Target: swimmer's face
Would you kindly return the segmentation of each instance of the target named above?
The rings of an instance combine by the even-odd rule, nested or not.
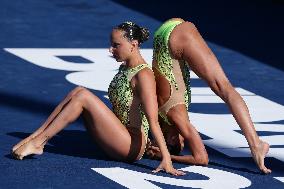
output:
[[[184,138],[175,130],[177,129],[171,129],[166,133],[165,138],[166,142],[169,150],[171,154],[178,154],[183,150],[184,146]]]
[[[115,58],[117,62],[120,62],[127,61],[129,58],[133,49],[133,45],[128,39],[124,37],[124,31],[118,30],[119,29],[114,29],[111,34],[111,45],[109,49],[110,53],[112,53],[113,57]]]

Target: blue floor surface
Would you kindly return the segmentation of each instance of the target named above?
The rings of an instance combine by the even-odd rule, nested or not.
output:
[[[279,189],[284,187],[284,70],[278,55],[271,63],[266,57],[273,57],[273,50],[267,50],[268,55],[264,56],[260,44],[250,44],[251,50],[240,51],[241,38],[230,39],[238,41],[231,46],[212,35],[208,39],[205,32],[201,32],[216,55],[229,79],[238,90],[247,103],[257,130],[260,137],[270,142],[271,148],[265,164],[274,171],[269,175],[261,175],[249,155],[244,138],[225,105],[214,96],[203,81],[193,76],[191,81],[192,89],[192,102],[189,114],[206,145],[210,160],[208,167],[192,166],[175,163],[176,168],[184,169],[187,174],[177,178],[164,173],[152,174],[151,172],[160,162],[144,158],[132,164],[114,161],[108,158],[100,148],[93,142],[86,131],[80,118],[49,141],[43,155],[29,157],[22,161],[15,161],[9,153],[13,145],[30,134],[43,123],[50,113],[69,91],[79,84],[83,84],[109,105],[106,95],[107,82],[114,72],[108,65],[112,64],[118,67],[108,55],[109,38],[112,27],[124,21],[133,21],[150,29],[151,35],[166,18],[166,13],[149,11],[120,1],[111,1],[101,0],[91,1],[77,0],[61,1],[57,0],[43,1],[30,0],[22,1],[18,0],[14,1],[2,0],[0,10],[0,119],[0,188],[146,188],[247,188],[251,189],[268,188]],[[153,41],[152,37],[142,47],[146,60],[151,61],[151,50]],[[249,8],[254,12],[258,12],[251,5],[245,8],[247,14]],[[199,23],[196,16],[194,23],[205,28],[203,23]],[[280,3],[275,11],[284,6]],[[224,38],[228,39],[231,33],[227,33]],[[259,60],[256,52],[260,49]],[[210,26],[210,16],[206,24]],[[184,153],[189,153],[187,148]],[[278,45],[280,41],[274,41]]]

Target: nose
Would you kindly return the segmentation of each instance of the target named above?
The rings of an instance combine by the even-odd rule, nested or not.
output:
[[[113,53],[113,49],[112,45],[109,49],[109,52],[112,53]]]

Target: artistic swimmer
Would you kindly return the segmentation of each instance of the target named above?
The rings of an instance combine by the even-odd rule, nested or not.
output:
[[[157,94],[159,109],[160,124],[169,150],[173,161],[190,164],[201,165],[207,165],[209,160],[207,152],[199,134],[190,121],[188,114],[188,110],[191,98],[190,83],[190,69],[194,71],[199,77],[205,80],[214,93],[218,95],[227,105],[246,138],[250,148],[252,156],[259,169],[264,173],[272,173],[264,164],[264,159],[269,150],[269,144],[261,140],[257,134],[249,113],[248,109],[243,99],[230,83],[219,63],[217,59],[200,34],[194,24],[185,21],[179,18],[173,18],[162,24],[155,33],[154,38],[153,60],[152,65],[156,80]],[[155,140],[148,143],[146,152],[150,157],[159,159],[160,155],[160,149],[158,148]],[[184,148],[184,140],[191,151],[192,155],[186,155],[182,156],[178,154]]]
[[[108,90],[109,98],[113,107],[113,111],[108,108],[98,97],[88,90],[82,87],[77,87],[69,93],[65,99],[57,106],[42,126],[29,136],[21,141],[12,148],[12,155],[17,159],[23,159],[26,155],[42,154],[45,144],[56,134],[78,118],[82,113],[84,120],[86,129],[91,135],[95,142],[105,151],[107,155],[116,160],[131,162],[141,159],[144,154],[148,135],[149,128],[156,141],[162,155],[161,161],[159,165],[153,172],[158,172],[162,170],[173,175],[184,175],[184,173],[173,168],[171,158],[164,139],[158,120],[158,106],[157,102],[155,78],[151,69],[140,54],[139,46],[149,38],[149,31],[132,22],[125,22],[115,27],[111,33],[111,44],[110,51],[117,62],[124,62],[110,84]]]

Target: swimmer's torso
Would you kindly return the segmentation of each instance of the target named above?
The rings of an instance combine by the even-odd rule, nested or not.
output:
[[[134,127],[143,129],[145,138],[147,139],[149,127],[149,125],[144,112],[143,112],[141,104],[137,98],[133,93],[131,85],[131,79],[141,70],[145,68],[149,68],[148,64],[142,64],[132,68],[128,68],[123,65],[121,65],[118,72],[114,77],[109,86],[108,93],[110,101],[113,107],[113,111],[114,113],[122,123],[124,125],[127,127]]]
[[[171,20],[166,22],[155,32],[154,39],[153,66],[157,83],[157,92],[159,104],[163,104],[159,108],[159,115],[163,118],[165,122],[170,123],[166,116],[167,112],[173,107],[179,104],[185,104],[188,109],[190,101],[190,70],[187,63],[182,60],[178,60],[174,59],[170,51],[169,46],[170,35],[176,26],[177,26],[183,22],[180,20]],[[166,91],[166,96],[170,96],[167,100],[162,99]],[[170,90],[168,90],[163,86],[168,86],[169,83],[170,87]],[[165,78],[168,84],[164,85],[161,83],[165,82]]]

